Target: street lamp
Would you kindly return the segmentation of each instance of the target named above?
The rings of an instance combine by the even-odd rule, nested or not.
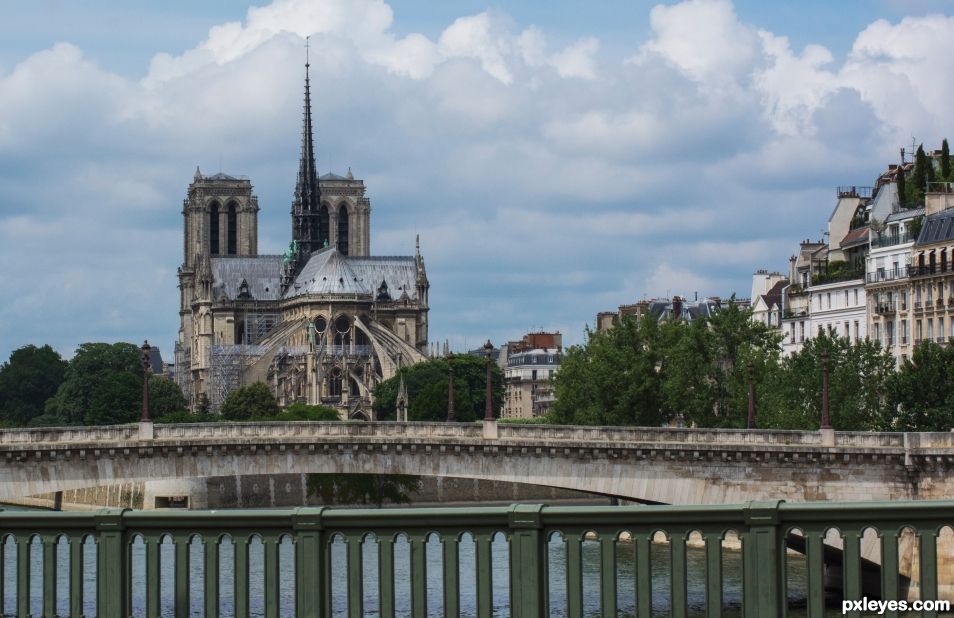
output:
[[[829,353],[826,349],[821,352],[822,374],[822,399],[821,422],[821,429],[832,429],[829,411]]]
[[[489,338],[483,347],[486,355],[486,366],[487,370],[486,385],[486,396],[484,421],[494,421],[493,400],[492,375],[492,358],[493,346]]]
[[[143,381],[142,412],[140,422],[151,422],[149,407],[149,378],[151,367],[149,359],[149,355],[151,347],[146,340],[141,348],[142,353]]]
[[[454,406],[454,371],[453,366],[454,356],[452,352],[449,352],[447,356],[449,371],[448,391],[447,422],[451,423],[456,421]]]
[[[748,408],[747,429],[756,429],[755,406],[754,368],[754,363],[750,360],[747,366],[748,388]]]

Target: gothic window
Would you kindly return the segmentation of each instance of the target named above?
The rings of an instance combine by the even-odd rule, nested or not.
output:
[[[209,212],[209,238],[210,254],[215,255],[219,255],[219,206],[217,203],[213,203]]]
[[[330,243],[329,216],[328,206],[325,204],[321,204],[318,213],[318,228],[315,240],[318,240],[320,246],[323,247]]]
[[[342,381],[341,370],[336,367],[332,371],[329,377],[329,397],[340,397],[342,393]]]
[[[233,202],[228,205],[227,216],[227,253],[234,256],[237,252],[237,219],[236,204]]]
[[[348,255],[349,250],[348,245],[348,237],[349,229],[348,212],[346,207],[343,203],[339,209],[338,216],[337,245],[338,251],[344,255]]]

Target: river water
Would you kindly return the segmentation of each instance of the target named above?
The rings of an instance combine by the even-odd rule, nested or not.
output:
[[[562,618],[566,613],[565,545],[558,539],[551,542],[549,548],[550,566],[549,581],[551,617]],[[669,546],[662,544],[652,546],[653,616],[669,616]],[[494,584],[494,616],[509,616],[509,558],[506,543],[499,534],[492,545]],[[618,545],[618,616],[634,616],[635,608],[633,545],[621,541]],[[599,546],[594,540],[583,544],[584,616],[599,616]],[[461,616],[476,616],[475,550],[473,543],[466,535],[460,544]],[[428,616],[442,616],[442,555],[440,543],[435,539],[427,543]],[[723,558],[725,616],[738,615],[741,602],[741,557],[738,551],[724,551]],[[409,546],[403,538],[395,542],[395,602],[398,616],[410,616]],[[347,613],[345,544],[339,541],[332,544],[332,610],[335,617],[344,617]],[[691,547],[687,550],[690,611],[692,615],[704,616],[704,550]],[[378,617],[377,578],[377,543],[365,542],[363,554],[364,589],[364,616]],[[250,601],[253,616],[264,616],[263,547],[256,539],[250,546]],[[287,538],[280,548],[281,586],[281,616],[294,616],[293,546]],[[220,607],[222,616],[233,616],[232,545],[225,541],[220,547]],[[161,546],[161,616],[173,618],[173,545],[168,541]],[[201,544],[196,540],[190,550],[191,616],[202,617],[203,552]],[[143,592],[145,551],[141,542],[135,542],[132,549],[133,616],[145,616],[145,601]],[[4,583],[3,616],[15,614],[15,546],[8,541],[4,554]],[[84,546],[85,614],[94,616],[95,549],[91,542]],[[58,615],[68,615],[68,553],[65,542],[58,547]],[[803,606],[805,597],[804,560],[794,556],[789,558],[790,580],[790,604]],[[37,542],[31,548],[31,605],[34,616],[40,614],[41,548]]]

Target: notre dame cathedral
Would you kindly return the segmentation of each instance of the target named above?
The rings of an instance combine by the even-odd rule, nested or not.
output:
[[[306,62],[303,129],[300,160],[291,212],[292,239],[284,255],[258,255],[258,202],[249,179],[221,174],[206,176],[197,169],[183,205],[184,227],[184,259],[178,274],[181,293],[180,326],[175,352],[177,380],[193,409],[217,411],[230,390],[259,381],[267,383],[282,405],[299,402],[337,407],[342,418],[373,420],[371,401],[374,385],[392,376],[399,366],[423,361],[428,348],[428,281],[418,242],[414,256],[370,256],[370,204],[363,181],[348,175],[317,174],[313,141],[308,66]]]

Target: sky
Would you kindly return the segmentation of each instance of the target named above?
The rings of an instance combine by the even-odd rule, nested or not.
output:
[[[36,0],[29,3],[1,2],[0,41],[0,360],[22,345],[48,343],[68,357],[83,341],[151,341],[170,360],[178,326],[177,269],[182,260],[182,201],[195,170],[250,176],[259,200],[260,253],[281,253],[290,239],[290,208],[299,153],[305,36],[311,36],[313,100],[319,172],[352,173],[365,181],[372,204],[371,254],[410,255],[419,236],[430,279],[430,336],[459,350],[518,338],[532,329],[559,330],[567,343],[581,343],[596,314],[645,297],[749,295],[755,269],[784,270],[799,241],[823,236],[838,185],[869,185],[913,138],[933,148],[950,135],[954,90],[954,0],[866,0],[783,2],[692,0],[668,3],[614,0],[509,3],[472,0],[275,0],[271,3]]]

